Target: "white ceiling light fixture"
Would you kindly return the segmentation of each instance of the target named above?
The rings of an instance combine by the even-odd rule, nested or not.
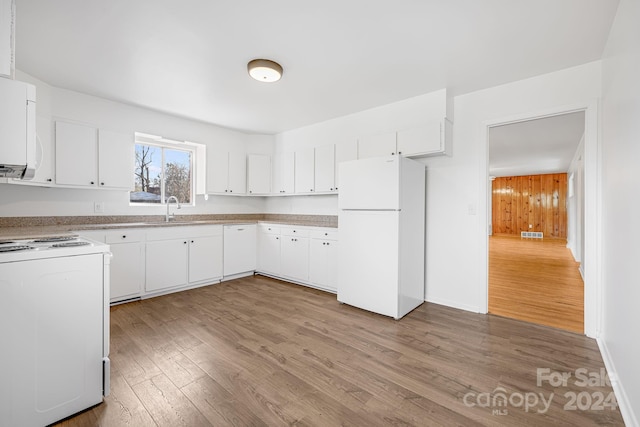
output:
[[[265,59],[254,59],[247,64],[248,71],[250,76],[256,80],[262,82],[274,82],[279,81],[283,73],[283,69],[281,65],[273,61]]]

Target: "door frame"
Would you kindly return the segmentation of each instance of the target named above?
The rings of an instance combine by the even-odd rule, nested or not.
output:
[[[480,161],[480,199],[479,219],[480,223],[480,252],[483,283],[480,299],[480,307],[484,307],[484,312],[488,313],[488,293],[489,233],[490,209],[491,203],[489,165],[489,130],[493,127],[581,111],[585,111],[584,160],[584,258],[582,261],[584,268],[584,334],[592,338],[599,337],[601,329],[602,308],[601,252],[601,193],[601,175],[599,113],[597,98],[587,102],[562,106],[495,119],[482,122],[480,133],[479,155]]]

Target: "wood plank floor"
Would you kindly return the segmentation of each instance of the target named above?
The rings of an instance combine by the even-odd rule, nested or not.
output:
[[[584,284],[578,269],[579,265],[573,258],[563,239],[525,239],[509,236],[491,236],[489,240],[489,313],[563,329],[579,333],[584,333]]]
[[[624,425],[618,409],[564,410],[573,393],[611,393],[610,386],[576,386],[573,376],[566,386],[553,387],[546,381],[537,386],[537,368],[546,368],[553,372],[573,372],[582,367],[592,374],[604,367],[596,343],[584,336],[496,316],[476,314],[426,303],[399,321],[337,303],[334,295],[260,276],[256,276],[113,307],[111,327],[112,390],[103,403],[59,424],[65,426],[415,426]],[[505,406],[485,405],[482,397],[504,392],[512,402]],[[541,402],[525,411],[521,398],[533,399],[533,392],[551,402],[546,412]]]

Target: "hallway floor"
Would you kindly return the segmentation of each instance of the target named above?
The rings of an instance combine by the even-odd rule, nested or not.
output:
[[[578,268],[579,264],[574,260],[565,240],[557,239],[547,239],[539,240],[508,236],[491,236],[489,240],[489,312],[493,314],[584,334],[584,284]]]

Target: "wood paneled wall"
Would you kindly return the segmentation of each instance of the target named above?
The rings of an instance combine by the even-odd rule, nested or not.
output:
[[[567,238],[567,173],[560,174],[553,174],[507,177],[497,177],[492,184],[492,228],[494,234],[520,235],[520,231],[528,231],[543,232],[545,238]]]

